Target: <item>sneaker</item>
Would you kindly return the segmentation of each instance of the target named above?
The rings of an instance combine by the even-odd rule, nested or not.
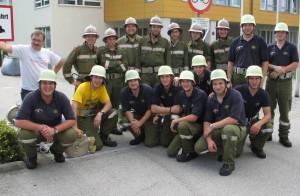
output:
[[[177,155],[176,158],[177,162],[187,162],[191,160],[196,158],[197,156],[197,154],[195,153],[188,153],[182,152],[182,153]]]
[[[222,176],[226,176],[230,175],[235,168],[235,165],[233,164],[234,165],[224,164],[223,165],[219,171],[219,174]]]
[[[64,153],[56,153],[53,149],[51,145],[50,150],[50,152],[54,155],[54,159],[57,163],[61,163],[65,162],[65,158],[63,154]]]
[[[37,155],[33,156],[35,157],[29,158],[28,159],[26,163],[26,164],[27,169],[35,169],[37,166]]]
[[[289,137],[280,137],[279,141],[283,146],[288,147],[292,147],[292,143],[291,142],[288,138]]]
[[[255,154],[256,154],[257,157],[262,159],[266,158],[266,155],[263,150],[260,150],[256,148],[252,145],[251,146],[251,151]]]

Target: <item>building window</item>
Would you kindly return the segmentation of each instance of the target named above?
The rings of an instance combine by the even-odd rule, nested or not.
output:
[[[36,8],[43,7],[49,5],[49,0],[35,0],[35,6]]]
[[[261,0],[260,3],[261,1],[260,6],[261,10],[276,11],[277,1],[278,0]]]
[[[156,0],[144,0],[147,2],[154,2]]]
[[[267,44],[273,43],[275,39],[274,34],[275,33],[271,30],[260,30],[258,31],[258,35],[260,35],[265,40]]]
[[[51,40],[50,31],[50,27],[38,27],[35,29],[43,31],[45,35],[45,39],[44,46],[42,47],[47,48],[51,48]]]
[[[218,5],[227,6],[236,7],[240,7],[241,5],[241,0],[213,0],[213,4]]]
[[[3,5],[12,5],[12,0],[0,0],[0,4]]]
[[[85,6],[99,6],[100,8],[101,4],[101,0],[58,0],[58,4],[72,5]]]
[[[280,11],[283,12],[294,13],[298,13],[298,5],[299,1],[297,0],[281,0]]]

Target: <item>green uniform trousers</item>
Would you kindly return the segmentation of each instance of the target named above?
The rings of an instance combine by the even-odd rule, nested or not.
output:
[[[242,154],[246,136],[247,136],[246,131],[246,127],[242,127],[235,125],[228,125],[221,129],[213,129],[212,133],[211,134],[213,140],[216,144],[218,149],[218,153],[219,155],[223,155],[223,163],[231,165],[235,163],[235,157],[237,157],[241,155]],[[207,150],[208,150],[208,145],[206,139],[202,136],[196,143],[194,148],[196,153],[200,154]]]
[[[182,151],[186,153],[193,153],[194,151],[194,146],[196,142],[203,133],[202,125],[198,123],[181,122],[179,123],[178,124],[178,135],[176,135],[168,147],[167,152],[167,153],[169,157],[173,157],[177,155],[181,147],[182,147]]]
[[[145,146],[150,147],[154,147],[158,145],[159,141],[159,131],[156,125],[152,122],[152,118],[146,121],[142,127],[141,132],[145,137],[144,142]],[[133,132],[131,128],[131,125],[129,121],[126,117],[123,111],[122,110],[120,118],[119,125],[128,129],[129,129],[134,136],[135,138],[140,136],[136,136]],[[139,120],[139,119],[143,118],[134,112],[133,114],[135,119]]]
[[[153,87],[154,87],[154,86],[158,81],[159,83],[159,80],[157,76],[157,73],[141,73],[140,75],[142,83],[148,84],[149,85]]]
[[[160,134],[159,138],[160,140],[160,144],[165,147],[168,147],[170,143],[171,143],[173,139],[176,134],[172,132],[170,128],[171,122],[171,120],[169,116],[165,116],[167,117],[164,117],[164,121],[163,122],[158,124],[159,134]]]
[[[233,82],[232,80],[233,87],[234,87],[241,84],[247,84],[247,79],[246,79],[244,74],[241,74],[233,73]]]
[[[117,111],[114,109],[110,109],[106,114],[102,115],[101,125],[100,126],[100,130],[98,127],[94,127],[94,120],[95,116],[91,116],[85,117],[77,116],[77,124],[78,128],[82,130],[87,136],[91,136],[95,138],[95,140],[96,150],[100,150],[103,146],[103,143],[100,137],[100,134],[103,134],[107,136],[109,135],[117,123],[118,118]]]
[[[36,144],[42,142],[46,141],[46,137],[45,139],[40,133],[33,131],[25,129],[20,129],[18,133],[18,139],[23,148],[24,151],[27,157],[28,158],[32,158],[36,156],[37,154]],[[57,153],[63,153],[66,149],[66,148],[70,146],[74,143],[77,138],[77,136],[76,131],[72,128],[70,128],[66,130],[58,133],[53,136],[53,142],[52,146],[53,150]]]
[[[121,78],[113,79],[109,80],[106,85],[106,88],[110,98],[112,104],[112,108],[117,109],[119,108],[120,102],[120,93],[122,89],[124,86],[125,77],[119,77]]]
[[[274,112],[278,102],[280,116],[279,119],[279,137],[288,137],[290,128],[289,112],[291,111],[292,97],[292,79],[286,79],[282,80],[280,79],[276,79],[276,80],[268,78],[266,85],[266,90],[268,93],[270,97],[271,108],[272,122],[274,122],[275,112]]]
[[[250,133],[250,129],[252,125],[256,123],[259,120],[253,120],[247,127],[247,133],[249,136],[251,142],[254,147],[259,150],[263,150],[264,145],[271,135],[273,131],[273,126],[270,122],[262,126],[260,131],[256,135],[252,134],[249,134]]]

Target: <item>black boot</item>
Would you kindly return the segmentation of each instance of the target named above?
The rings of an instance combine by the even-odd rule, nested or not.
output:
[[[292,147],[292,143],[291,142],[288,138],[289,137],[280,137],[279,141],[283,146],[288,147]]]
[[[57,153],[54,151],[52,145],[50,148],[50,152],[54,155],[54,159],[57,163],[61,163],[65,162],[65,158],[63,154],[64,153]]]
[[[134,137],[136,138],[130,141],[130,145],[137,145],[144,141],[144,134],[141,135],[137,137]]]
[[[26,164],[27,169],[35,169],[37,166],[37,155],[33,156],[35,157],[29,158],[28,159],[26,163]]]
[[[108,137],[109,136],[102,133],[100,133],[100,137],[104,146],[112,147],[116,147],[117,146],[117,142],[115,141],[110,141],[112,140]]]
[[[118,129],[116,126],[111,133],[111,134],[118,135],[123,135],[123,131]]]

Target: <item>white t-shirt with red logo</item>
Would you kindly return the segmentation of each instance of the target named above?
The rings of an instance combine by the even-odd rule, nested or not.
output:
[[[13,45],[12,48],[12,56],[19,59],[20,61],[21,84],[21,88],[22,88],[29,91],[33,91],[39,88],[38,81],[41,71],[48,69],[48,65],[49,63],[52,67],[57,65],[61,59],[58,55],[55,54],[51,51],[42,47],[40,51],[35,50],[30,46],[32,45]]]

